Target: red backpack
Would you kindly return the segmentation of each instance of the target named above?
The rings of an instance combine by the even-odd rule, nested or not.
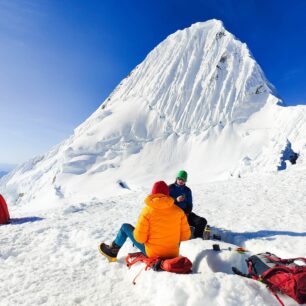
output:
[[[306,258],[300,258],[282,259],[273,254],[267,252],[251,256],[250,258],[246,260],[248,267],[248,274],[244,274],[234,267],[233,271],[237,274],[261,281],[267,285],[270,290],[277,298],[281,305],[284,305],[276,293],[280,292],[289,296],[300,304],[306,303],[306,265],[300,266],[294,263],[295,260],[300,260],[306,262]]]
[[[0,224],[5,224],[9,223],[10,216],[9,213],[6,202],[5,201],[2,195],[0,193]]]
[[[155,257],[149,258],[145,256],[142,252],[138,252],[134,253],[129,253],[125,260],[127,265],[129,268],[137,262],[142,262],[146,264],[145,271],[151,268],[155,271],[165,271],[180,274],[187,274],[192,272],[192,264],[190,260],[186,257],[180,256],[170,259],[163,259],[159,257]],[[136,279],[142,270],[140,271],[133,280],[134,285]]]

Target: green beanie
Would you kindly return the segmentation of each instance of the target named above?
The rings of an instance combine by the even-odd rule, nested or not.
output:
[[[183,170],[180,170],[177,175],[176,177],[185,180],[183,181],[187,181],[187,172]]]

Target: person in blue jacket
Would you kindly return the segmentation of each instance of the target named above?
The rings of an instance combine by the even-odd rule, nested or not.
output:
[[[175,183],[169,185],[169,192],[170,196],[174,199],[176,205],[182,209],[185,213],[187,217],[189,225],[195,228],[194,233],[194,237],[197,238],[199,237],[202,238],[207,221],[205,218],[199,216],[192,212],[193,207],[192,194],[191,189],[186,186],[187,177],[188,175],[186,171],[180,170],[177,175]]]

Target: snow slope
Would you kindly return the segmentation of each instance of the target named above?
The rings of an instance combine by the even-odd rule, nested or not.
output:
[[[11,164],[6,164],[0,163],[0,177],[1,177],[7,174],[12,170],[15,168],[16,168],[17,165]]]
[[[301,186],[306,186],[305,167],[292,167],[282,172],[268,175],[256,175],[246,178],[228,180],[191,186],[194,192],[195,212],[206,217],[227,242],[220,243],[222,251],[218,254],[212,250],[213,241],[207,241],[196,239],[181,243],[181,254],[188,256],[193,261],[194,273],[190,275],[177,275],[164,272],[143,271],[136,281],[136,286],[132,285],[132,281],[141,268],[138,264],[128,270],[124,263],[124,258],[128,252],[136,251],[130,243],[126,243],[119,253],[119,262],[110,264],[98,253],[98,246],[101,241],[111,242],[122,223],[127,222],[134,224],[143,205],[143,199],[149,191],[149,188],[103,199],[92,197],[85,202],[79,201],[68,202],[56,209],[49,210],[21,212],[18,207],[13,207],[11,213],[14,217],[11,224],[0,227],[0,284],[0,306],[23,305],[160,305],[166,306],[175,305],[240,306],[263,305],[278,306],[278,302],[268,290],[260,283],[233,275],[231,271],[233,265],[245,271],[244,259],[249,255],[264,251],[269,251],[283,257],[306,256],[305,189]],[[236,245],[245,246],[250,252],[246,256],[227,249]],[[292,299],[280,295],[286,306],[297,305]]]
[[[34,158],[0,180],[0,190],[12,205],[41,208],[41,206],[48,208],[66,200],[85,200],[92,195],[103,197],[129,191],[120,187],[122,185],[134,190],[162,177],[171,181],[179,168],[185,168],[190,174],[190,179],[192,183],[209,181],[259,172],[270,172],[286,166],[284,159],[289,159],[292,150],[300,154],[300,161],[305,160],[306,141],[304,136],[306,132],[306,107],[287,107],[275,96],[272,86],[267,82],[261,69],[250,54],[248,47],[223,28],[223,23],[214,19],[206,22],[194,24],[189,28],[174,33],[156,47],[117,87],[96,112],[77,128],[71,137],[42,156]]]
[[[0,171],[0,177],[4,176],[9,172],[4,171]]]

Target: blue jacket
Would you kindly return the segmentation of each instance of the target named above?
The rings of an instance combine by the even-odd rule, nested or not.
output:
[[[175,204],[179,207],[184,210],[185,213],[189,213],[191,212],[193,207],[192,200],[192,193],[190,189],[186,185],[182,186],[177,185],[179,184],[174,183],[170,185],[169,186],[169,193],[171,197],[175,200]],[[183,195],[185,196],[185,200],[182,202],[178,202],[177,203],[176,198],[180,196]]]

